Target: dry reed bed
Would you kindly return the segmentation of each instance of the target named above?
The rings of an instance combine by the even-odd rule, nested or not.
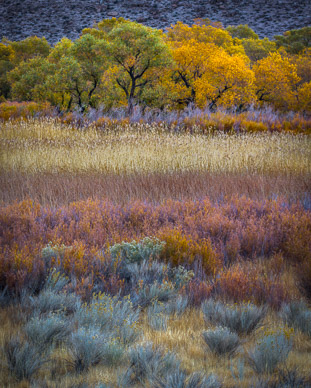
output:
[[[307,174],[311,173],[311,137],[303,135],[279,134],[249,134],[229,135],[222,133],[203,135],[179,133],[168,133],[160,126],[144,124],[119,126],[112,132],[98,131],[91,127],[86,130],[75,130],[52,119],[39,119],[4,123],[0,132],[0,142],[1,150],[0,161],[2,170],[32,173],[44,172],[59,173],[65,172],[74,173],[88,172],[110,174],[151,173],[167,173],[189,171],[195,171],[215,173],[282,173]]]
[[[81,173],[77,174],[63,173],[40,173],[30,174],[13,171],[0,173],[0,203],[6,204],[31,198],[42,205],[55,207],[86,199],[106,198],[112,201],[123,205],[131,201],[137,200],[155,203],[160,203],[168,199],[182,200],[198,199],[208,197],[213,203],[225,197],[240,196],[244,195],[252,199],[261,200],[276,198],[282,198],[288,203],[299,202],[307,207],[311,207],[311,175],[290,173],[284,174],[252,174],[242,173],[228,174],[224,173],[216,174],[198,171],[188,172],[160,173],[144,174],[140,173],[123,175],[92,173]]]

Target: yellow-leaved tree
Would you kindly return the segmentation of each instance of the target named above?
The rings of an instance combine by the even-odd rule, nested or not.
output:
[[[296,106],[297,86],[300,82],[300,78],[297,73],[297,66],[291,62],[289,58],[283,54],[282,56],[280,52],[275,52],[257,62],[253,67],[256,79],[255,83],[256,85],[256,93],[258,100],[262,103],[268,102],[273,104],[277,109],[292,109]]]
[[[212,110],[218,106],[241,106],[254,100],[254,75],[252,70],[250,69],[247,57],[239,54],[231,55],[224,49],[212,43],[206,43],[198,42],[192,39],[184,42],[173,49],[174,66],[173,69],[173,78],[176,84],[176,91],[178,95],[178,102],[181,107],[190,103],[195,103],[201,107],[208,105]]]
[[[246,104],[252,103],[255,99],[254,88],[254,74],[244,56],[236,55],[230,55],[224,50],[220,48],[208,58],[205,64],[207,68],[202,77],[195,81],[196,97],[197,106],[204,107],[207,103],[212,110],[218,106],[230,107],[235,106],[241,108]]]

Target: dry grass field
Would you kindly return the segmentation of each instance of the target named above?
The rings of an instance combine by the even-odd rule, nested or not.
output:
[[[180,199],[190,199],[208,197],[215,200],[225,196],[244,195],[257,199],[282,197],[290,201],[304,200],[310,191],[311,179],[311,140],[309,136],[288,134],[267,134],[263,133],[231,135],[220,133],[206,135],[178,133],[167,133],[163,128],[146,124],[121,126],[111,131],[100,131],[91,127],[85,130],[77,130],[51,119],[8,122],[2,124],[0,135],[1,152],[0,157],[0,177],[1,187],[0,200],[7,203],[13,200],[21,200],[29,197],[37,200],[41,203],[55,205],[87,198],[108,198],[125,204],[128,200],[138,199],[159,202],[167,198]]]

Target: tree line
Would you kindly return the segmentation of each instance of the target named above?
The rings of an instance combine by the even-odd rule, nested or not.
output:
[[[65,112],[77,108],[83,112],[89,108],[126,106],[130,114],[135,104],[163,109],[181,109],[191,103],[201,108],[208,106],[212,110],[218,107],[244,109],[250,104],[270,104],[277,109],[311,112],[311,27],[288,31],[272,40],[259,38],[257,34],[246,25],[223,27],[221,23],[212,22],[208,19],[196,19],[191,27],[180,22],[163,31],[121,18],[104,19],[92,27],[84,29],[78,39],[73,41],[64,37],[52,48],[45,38],[31,37],[21,41],[13,41],[3,38],[0,44],[0,101],[6,100],[48,102]]]

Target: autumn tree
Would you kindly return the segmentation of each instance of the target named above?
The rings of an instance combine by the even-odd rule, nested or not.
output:
[[[282,47],[289,53],[294,54],[298,54],[311,47],[311,26],[307,27],[304,27],[300,29],[296,29],[287,31],[282,35],[278,35],[274,36],[274,39],[278,48]]]
[[[269,56],[257,62],[253,68],[255,75],[256,94],[258,99],[261,103],[266,102],[272,103],[276,108],[285,109],[290,109],[295,105],[296,99],[295,95],[300,78],[297,74],[297,67],[293,64],[292,64],[287,56],[283,56],[278,52],[269,54]]]
[[[237,46],[228,32],[211,26],[201,25],[195,25],[190,27],[181,23],[178,23],[168,31],[168,42],[171,47],[174,61],[172,76],[176,84],[175,90],[178,94],[177,102],[181,107],[193,103],[203,106],[208,105],[212,110],[218,105],[223,105],[236,104],[240,106],[252,100],[253,96],[253,74],[248,64],[249,61],[242,46]]]
[[[10,60],[11,57],[13,53],[13,50],[9,47],[1,43],[0,44],[0,99],[5,99],[9,98],[11,90],[11,86],[7,76],[10,70],[11,71],[12,70],[14,66]]]
[[[242,25],[232,26],[231,25],[226,28],[226,29],[230,34],[233,38],[244,39],[259,39],[259,37],[255,32],[255,31],[251,29],[248,25],[244,25],[240,24]]]
[[[246,104],[253,102],[255,97],[254,92],[254,74],[244,57],[240,55],[230,55],[224,50],[220,48],[206,59],[205,65],[207,68],[203,75],[194,82],[194,86],[196,90],[196,100],[198,105],[203,107],[207,104],[209,109],[213,110],[218,106],[231,107],[235,106],[241,109]]]
[[[192,40],[198,43],[213,44],[216,46],[221,47],[229,53],[233,55],[238,54],[245,55],[244,49],[241,44],[240,40],[232,38],[228,31],[212,24],[193,24],[191,27],[178,21],[175,25],[168,29],[166,35],[166,39],[169,45],[174,48],[178,47],[188,41]]]
[[[125,94],[128,106],[128,114],[132,113],[134,104],[141,99],[144,90],[149,87],[155,82],[159,75],[159,71],[169,65],[170,61],[170,53],[168,48],[164,41],[162,32],[152,28],[141,25],[135,22],[126,22],[115,26],[107,35],[107,51],[112,64],[119,70],[116,72],[115,81]]]
[[[10,60],[15,66],[24,61],[37,57],[47,57],[49,53],[51,48],[49,44],[45,38],[41,38],[33,36],[20,41],[11,41],[7,39],[3,39],[2,42],[4,44],[12,50],[12,54]]]
[[[49,64],[45,58],[36,57],[27,61],[23,61],[7,74],[12,87],[12,98],[21,101],[43,101],[47,100],[47,92],[45,82],[49,74],[54,71],[53,65]]]

